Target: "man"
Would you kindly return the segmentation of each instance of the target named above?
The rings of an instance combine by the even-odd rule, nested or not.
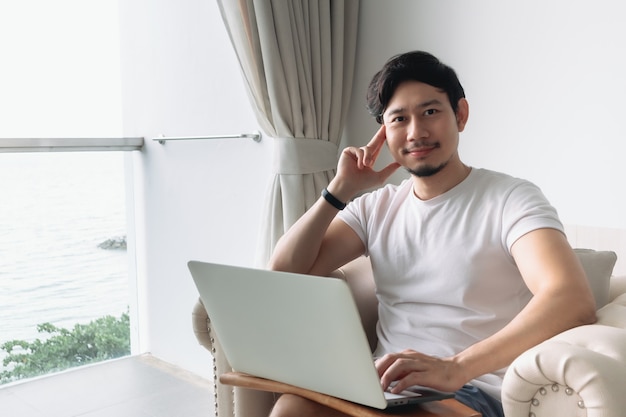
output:
[[[374,355],[382,386],[387,390],[394,380],[398,383],[390,390],[396,393],[412,385],[422,385],[457,393],[457,399],[487,416],[503,416],[499,390],[506,367],[525,350],[566,329],[595,321],[595,305],[582,267],[568,243],[556,212],[534,184],[499,173],[465,166],[458,154],[459,133],[464,130],[469,114],[468,101],[454,71],[432,55],[417,51],[393,57],[372,80],[368,92],[368,109],[382,126],[366,146],[345,148],[340,157],[336,175],[318,201],[279,241],[269,265],[272,269],[326,276],[333,270],[362,255],[370,256],[379,300],[378,346]],[[272,416],[339,416],[343,414],[294,396],[282,396],[273,409]],[[381,185],[400,165],[412,175],[400,185],[385,186],[355,199],[342,211],[344,204],[361,192]],[[372,168],[385,142],[395,161],[378,172]]]

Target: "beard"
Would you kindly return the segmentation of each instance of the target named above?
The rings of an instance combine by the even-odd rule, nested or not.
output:
[[[445,168],[449,161],[446,161],[441,164],[437,166],[433,166],[427,165],[419,167],[414,169],[406,168],[409,173],[417,177],[429,177],[434,175],[438,173]]]
[[[405,168],[410,174],[420,178],[425,177],[429,177],[434,175],[438,173],[445,168],[449,161],[449,159],[437,166],[430,165],[426,164],[419,167],[413,169],[405,167]],[[440,148],[440,144],[437,142],[428,142],[425,141],[416,143],[410,148],[403,149],[402,153],[406,154],[410,153],[413,149],[418,149],[423,147],[427,147]]]

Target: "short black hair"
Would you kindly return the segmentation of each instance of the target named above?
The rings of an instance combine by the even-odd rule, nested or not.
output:
[[[466,96],[454,69],[444,64],[437,58],[431,54],[423,51],[413,51],[394,56],[388,60],[380,71],[375,74],[368,87],[366,100],[369,113],[376,118],[377,123],[382,124],[383,120],[382,116],[398,86],[404,81],[416,81],[425,83],[444,91],[447,95],[453,110],[456,114],[458,107],[458,101]]]

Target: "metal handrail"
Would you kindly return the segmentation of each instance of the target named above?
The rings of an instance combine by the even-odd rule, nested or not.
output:
[[[260,142],[262,136],[260,132],[256,132],[252,133],[235,134],[225,135],[218,135],[196,136],[186,136],[168,137],[162,136],[156,137],[151,140],[157,141],[161,144],[165,144],[166,141],[183,140],[202,140],[225,139],[250,138],[256,142]]]

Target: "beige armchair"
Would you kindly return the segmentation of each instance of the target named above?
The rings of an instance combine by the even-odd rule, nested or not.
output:
[[[581,417],[622,417],[626,408],[626,396],[623,392],[623,385],[626,380],[626,276],[610,278],[616,255],[611,252],[598,252],[576,249],[589,278],[599,308],[597,324],[572,329],[544,342],[520,356],[509,368],[504,379],[502,397],[506,417],[552,417],[556,416]],[[216,413],[218,417],[267,417],[275,398],[269,393],[221,385],[218,381],[220,375],[232,370],[227,362],[203,305],[199,300],[192,313],[195,334],[199,342],[212,353],[214,364]],[[373,348],[376,343],[377,302],[371,269],[367,258],[359,258],[335,272],[334,276],[345,279],[351,287],[370,344]]]

